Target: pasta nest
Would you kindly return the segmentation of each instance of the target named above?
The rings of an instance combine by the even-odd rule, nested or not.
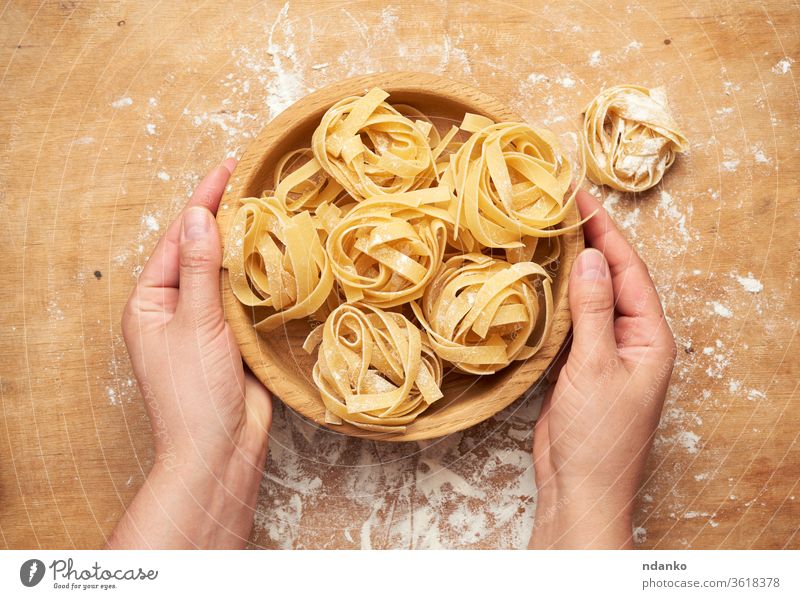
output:
[[[510,263],[477,253],[451,257],[442,267],[425,292],[421,308],[415,301],[411,305],[413,312],[427,333],[430,344],[437,355],[450,362],[461,371],[472,374],[491,374],[507,366],[513,361],[526,359],[537,352],[549,332],[552,319],[553,305],[550,277],[540,265],[530,262]],[[539,297],[530,276],[540,276],[544,310],[540,306]],[[534,345],[527,345],[536,332]]]
[[[347,196],[342,186],[338,183],[325,172],[314,157],[310,148],[302,148],[287,153],[279,159],[275,167],[273,177],[275,188],[274,192],[267,192],[266,197],[272,195],[277,198],[283,207],[290,212],[295,212],[314,209],[323,204],[335,204]]]
[[[362,97],[350,97],[337,102],[326,112],[312,137],[312,151],[320,166],[354,198],[359,201],[372,196],[404,192],[422,187],[429,187],[436,178],[435,159],[431,144],[439,140],[438,134],[430,122],[420,119],[415,122],[404,116],[394,107],[383,101],[389,96],[385,91],[375,88]]]
[[[405,427],[432,404],[443,396],[440,387],[443,374],[442,361],[432,350],[417,327],[402,315],[359,303],[341,305],[332,312],[324,323],[311,332],[303,347],[309,354],[319,345],[318,357],[313,370],[313,379],[320,391],[326,410],[326,423],[341,424],[343,420],[363,429],[384,432],[403,432]]]
[[[452,236],[454,221],[448,210],[450,191],[443,186],[398,194],[379,196],[359,203],[336,224],[327,237],[326,247],[334,275],[348,302],[362,301],[381,308],[391,308],[421,297],[425,288],[434,276],[444,257],[448,238]]]
[[[334,279],[329,260],[323,246],[317,225],[307,210],[291,216],[287,214],[280,202],[274,197],[244,199],[234,218],[222,266],[228,269],[230,282],[234,295],[245,306],[271,308],[274,313],[256,322],[255,326],[260,331],[269,331],[290,320],[312,315],[325,304],[333,289]]]
[[[572,172],[569,161],[564,157],[555,137],[548,131],[535,129],[522,123],[496,123],[479,115],[467,114],[460,128],[473,134],[450,158],[450,164],[442,176],[442,184],[448,184],[454,191],[454,212],[457,216],[457,225],[463,224],[477,241],[488,248],[513,248],[523,246],[525,236],[548,237],[563,234],[567,229],[553,228],[565,219],[573,203],[579,182],[569,194]]]
[[[327,424],[349,423],[372,432],[401,432],[442,395],[443,362],[452,363],[456,371],[488,375],[537,353],[548,335],[554,318],[551,279],[546,268],[554,269],[561,253],[560,235],[581,224],[563,226],[584,172],[571,192],[572,167],[551,133],[518,123],[496,123],[480,115],[466,114],[462,123],[441,134],[426,115],[411,106],[387,104],[388,93],[376,88],[362,96],[343,99],[325,112],[308,146],[283,154],[274,167],[272,188],[258,198],[243,198],[230,226],[223,265],[228,270],[231,287],[239,302],[254,309],[257,331],[266,333],[291,320],[305,318],[323,323],[311,331],[302,347],[310,353],[319,348],[312,375],[325,407]]]
[[[620,191],[639,192],[655,186],[662,178],[666,170],[674,163],[677,153],[685,151],[689,145],[687,140],[670,114],[665,93],[662,88],[650,89],[632,85],[621,85],[606,89],[593,99],[585,109],[582,136],[584,156],[590,178],[598,184],[604,184]]]

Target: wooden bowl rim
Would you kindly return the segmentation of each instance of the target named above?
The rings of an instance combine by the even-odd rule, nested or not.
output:
[[[487,402],[487,409],[454,419],[447,426],[425,427],[425,412],[401,434],[390,434],[365,431],[349,424],[327,425],[322,417],[324,409],[315,414],[307,413],[308,401],[299,399],[309,394],[289,376],[281,376],[280,366],[271,360],[268,345],[255,330],[252,320],[232,293],[227,270],[222,270],[221,281],[224,310],[245,362],[257,377],[277,398],[307,419],[336,433],[376,440],[399,442],[437,438],[466,429],[488,419],[517,400],[535,385],[549,369],[560,350],[570,330],[571,321],[567,298],[567,280],[554,285],[554,311],[551,335],[537,354],[530,359],[515,363],[509,381],[526,380],[523,392],[500,393],[497,401]],[[378,73],[346,79],[315,91],[296,102],[269,122],[247,147],[233,175],[220,204],[217,218],[223,245],[227,236],[228,223],[245,191],[254,185],[264,167],[262,158],[285,142],[295,121],[304,121],[342,98],[362,94],[374,87],[380,87],[392,95],[415,95],[467,107],[473,112],[487,116],[497,121],[524,121],[495,98],[466,84],[443,77],[426,73],[399,71]],[[582,231],[578,228],[561,236],[563,252],[554,281],[568,276],[575,258],[583,246]],[[578,222],[579,216],[576,207],[563,222],[567,226]],[[312,400],[322,406],[321,400],[317,394]],[[534,368],[544,357],[545,365]]]

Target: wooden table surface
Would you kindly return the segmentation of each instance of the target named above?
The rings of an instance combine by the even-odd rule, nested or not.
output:
[[[0,6],[0,198],[5,280],[0,289],[0,546],[11,548],[86,548],[100,546],[143,481],[153,458],[150,429],[120,335],[120,311],[144,260],[203,172],[227,154],[238,154],[269,119],[309,91],[351,75],[384,70],[416,70],[448,75],[495,95],[537,125],[549,127],[573,150],[582,107],[604,86],[620,83],[663,86],[692,145],[660,185],[637,198],[596,189],[651,267],[679,343],[680,354],[634,521],[637,545],[644,548],[800,548],[800,421],[798,339],[798,197],[800,9],[779,0],[764,2],[465,2],[207,1],[11,0]],[[309,425],[278,403],[270,454],[252,540],[255,547],[522,547],[530,534],[535,494],[529,454],[539,388],[489,422],[439,441],[394,445],[348,439]]]

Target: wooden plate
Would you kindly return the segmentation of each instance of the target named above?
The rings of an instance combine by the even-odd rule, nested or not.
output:
[[[354,436],[391,441],[408,441],[440,437],[472,426],[490,417],[516,400],[544,374],[558,352],[570,328],[570,317],[567,302],[567,279],[575,257],[583,247],[582,232],[578,229],[561,237],[562,252],[553,287],[555,310],[552,332],[539,352],[529,360],[517,362],[496,374],[488,376],[448,375],[442,389],[445,396],[408,427],[404,435],[369,432],[350,425],[328,425],[324,423],[324,407],[311,375],[316,355],[307,355],[301,346],[311,327],[305,320],[294,321],[262,337],[255,332],[253,310],[240,304],[232,293],[226,270],[222,276],[223,301],[227,319],[234,332],[245,361],[259,379],[281,400],[305,417],[336,432]],[[240,161],[221,204],[217,219],[224,239],[240,198],[260,195],[264,189],[271,189],[274,163],[289,150],[309,146],[312,134],[325,111],[337,101],[345,97],[362,94],[376,86],[390,93],[389,102],[412,105],[433,119],[460,123],[465,112],[477,113],[498,121],[522,121],[519,117],[497,100],[467,85],[438,76],[422,73],[397,72],[374,74],[345,80],[313,93],[299,101],[271,121],[247,149]],[[578,222],[577,209],[566,218],[565,225]]]

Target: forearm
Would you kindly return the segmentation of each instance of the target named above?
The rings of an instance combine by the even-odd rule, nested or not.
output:
[[[159,462],[154,466],[143,485],[107,542],[107,549],[130,549],[143,548],[158,549],[243,548],[246,544],[252,527],[258,490],[266,456],[266,447],[251,457],[235,455],[215,463],[186,464],[169,468]]]
[[[591,493],[587,490],[558,488],[555,483],[551,487],[539,489],[534,527],[529,548],[535,549],[632,549],[632,499],[626,495],[616,496],[609,492]]]

